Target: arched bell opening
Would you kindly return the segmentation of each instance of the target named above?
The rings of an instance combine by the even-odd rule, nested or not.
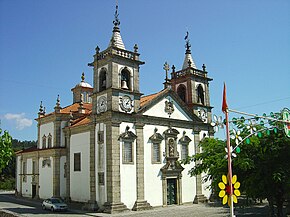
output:
[[[124,68],[121,72],[121,89],[131,90],[129,89],[131,89],[130,84],[130,73],[128,69],[126,68]]]

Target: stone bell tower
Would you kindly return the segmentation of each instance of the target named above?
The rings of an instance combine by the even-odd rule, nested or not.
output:
[[[209,82],[214,79],[208,77],[208,73],[204,64],[202,66],[202,70],[197,69],[196,65],[192,57],[191,53],[191,49],[188,32],[185,38],[186,43],[185,47],[186,49],[185,56],[183,64],[182,69],[178,71],[175,70],[175,66],[172,67],[171,78],[170,83],[171,81],[172,88],[179,96],[193,111],[204,123],[211,123],[211,109],[214,108],[210,105]]]
[[[94,75],[93,106],[93,114],[99,114],[108,111],[116,111],[128,113],[136,112],[139,109],[140,103],[139,74],[139,66],[145,63],[139,60],[138,46],[135,44],[133,52],[126,49],[121,36],[119,27],[120,23],[118,16],[118,5],[116,5],[115,18],[113,22],[114,25],[111,38],[108,47],[101,52],[99,47],[95,48],[96,52],[94,56],[94,61],[88,65],[94,67]]]

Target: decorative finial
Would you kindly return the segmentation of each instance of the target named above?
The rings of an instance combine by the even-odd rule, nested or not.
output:
[[[136,43],[134,46],[134,52],[137,53],[138,53],[138,45]]]
[[[40,103],[39,113],[42,114],[43,113],[43,109],[42,100]]]
[[[95,48],[96,54],[98,54],[100,50],[99,46],[98,46]]]
[[[81,78],[82,79],[81,82],[84,82],[85,78],[85,75],[83,71]]]
[[[44,107],[43,111],[43,115],[45,115],[46,111],[46,107]]]
[[[202,65],[203,71],[206,71],[206,65],[204,64]]]
[[[157,133],[158,130],[155,126],[154,133]]]
[[[189,33],[188,30],[184,39],[186,42],[185,49],[186,47],[186,54],[190,54],[191,53],[190,46],[191,48],[189,37]]]
[[[172,72],[175,72],[175,65],[172,65]]]
[[[114,14],[115,20],[114,19],[113,24],[116,26],[114,27],[118,27],[120,24],[120,22],[118,16],[119,16],[118,9],[118,3],[116,0],[116,5],[115,16]]]
[[[125,131],[127,133],[129,130],[130,128],[127,124]]]
[[[58,94],[57,99],[56,106],[58,106],[59,108],[60,104],[60,98]]]
[[[56,112],[60,112],[61,107],[60,106],[60,99],[59,94],[57,97],[56,106],[54,107],[55,111]]]

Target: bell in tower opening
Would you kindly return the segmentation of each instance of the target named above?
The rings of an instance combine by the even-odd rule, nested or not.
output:
[[[130,73],[126,67],[121,71],[121,88],[124,89],[128,89],[126,90],[130,89]]]

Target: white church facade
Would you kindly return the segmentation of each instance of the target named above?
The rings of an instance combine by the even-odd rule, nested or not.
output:
[[[132,52],[125,48],[120,32],[118,14],[116,9],[113,32],[108,48],[102,51],[97,46],[93,61],[87,65],[93,68],[93,86],[87,83],[83,73],[81,82],[72,88],[73,98],[73,104],[61,108],[59,97],[52,113],[45,113],[41,102],[37,120],[38,126],[38,146],[17,152],[17,173],[16,190],[18,195],[25,197],[40,198],[59,197],[69,200],[86,203],[86,208],[111,213],[119,212],[130,209],[135,210],[149,209],[155,206],[165,206],[173,204],[196,203],[205,201],[210,195],[209,191],[201,181],[201,176],[191,177],[188,173],[195,163],[185,165],[181,164],[180,160],[199,152],[198,143],[205,137],[212,137],[214,132],[211,126],[211,108],[209,94],[209,83],[212,79],[208,75],[204,64],[201,70],[197,69],[191,55],[189,39],[186,40],[186,51],[182,69],[176,71],[173,65],[170,78],[168,76],[169,66],[165,64],[166,77],[163,88],[160,92],[145,96],[140,92],[139,83],[139,70],[144,62],[140,61],[137,44]]]

